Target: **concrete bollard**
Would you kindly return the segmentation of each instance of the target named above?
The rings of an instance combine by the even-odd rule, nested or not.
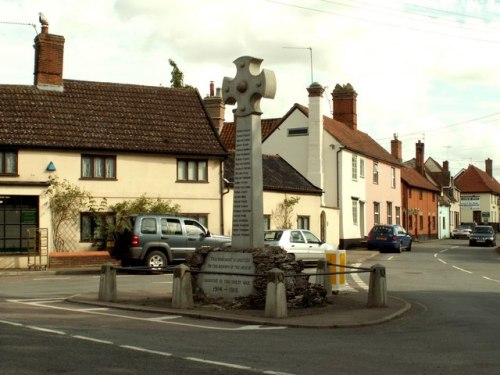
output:
[[[372,272],[370,274],[368,297],[367,307],[387,307],[387,298],[386,275],[386,271],[385,267],[379,264],[376,264],[371,267]]]
[[[116,270],[112,264],[106,264],[101,266],[100,282],[99,289],[99,301],[110,302],[115,301],[117,297],[116,276]]]
[[[266,297],[265,312],[265,317],[280,318],[287,318],[287,308],[286,293],[285,276],[284,272],[280,269],[274,268],[268,272],[267,281]]]
[[[190,268],[184,264],[180,264],[174,268],[174,273],[172,299],[172,307],[176,308],[185,309],[190,309],[194,307],[192,286]]]
[[[327,292],[327,297],[330,297],[332,294],[332,284],[330,275],[328,275],[329,271],[328,261],[325,259],[319,259],[317,264],[317,268],[316,273],[320,275],[316,275],[316,283],[322,285],[325,289]]]

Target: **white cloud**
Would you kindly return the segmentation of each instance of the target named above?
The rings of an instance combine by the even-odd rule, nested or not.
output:
[[[500,112],[500,4],[494,1],[466,2],[457,0],[439,1],[360,1],[278,0],[274,1],[218,0],[88,0],[84,2],[53,0],[3,1],[0,5],[0,21],[20,21],[38,24],[38,11],[43,11],[49,20],[51,33],[66,36],[64,78],[168,86],[170,79],[169,57],[174,59],[185,75],[185,82],[198,88],[202,96],[207,95],[210,80],[220,87],[224,76],[234,77],[236,69],[231,61],[244,54],[264,59],[262,68],[274,70],[277,80],[277,91],[275,100],[262,99],[261,105],[265,117],[280,117],[296,102],[307,105],[308,101],[306,88],[311,82],[311,65],[308,47],[312,47],[314,80],[327,87],[325,94],[325,109],[331,106],[331,92],[336,84],[350,82],[358,93],[358,128],[368,133],[387,149],[394,132],[402,139],[405,160],[414,156],[414,143],[425,134],[426,154],[441,162],[448,158],[453,173],[472,162],[484,169],[484,159],[493,158],[495,177],[500,176],[500,115],[453,127],[449,125]],[[0,49],[5,52],[0,60],[0,83],[32,84],[34,28],[29,26],[0,23]],[[306,49],[288,49],[282,47],[302,47]],[[233,118],[229,108],[226,119]]]

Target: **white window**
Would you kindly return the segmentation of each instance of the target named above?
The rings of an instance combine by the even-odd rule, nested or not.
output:
[[[373,169],[373,182],[374,184],[378,184],[379,178],[379,166],[378,162],[374,162]]]
[[[309,216],[298,216],[297,219],[297,229],[305,229],[309,230],[310,228],[310,221]]]
[[[206,160],[187,160],[179,159],[177,162],[177,180],[185,182],[185,181],[194,182],[208,182],[208,164]]]
[[[359,172],[360,178],[364,178],[365,176],[365,160],[362,158],[360,158],[360,165]]]
[[[392,224],[392,202],[387,202],[387,224]]]
[[[391,169],[391,186],[392,188],[396,188],[396,170],[393,166]]]
[[[354,225],[358,225],[358,200],[354,199],[352,199],[352,211],[353,223]]]
[[[374,202],[374,223],[376,224],[380,224],[380,203],[376,202]]]
[[[353,180],[357,180],[357,157],[356,155],[352,155],[352,178]]]
[[[116,157],[108,155],[82,155],[81,177],[88,179],[116,179]]]

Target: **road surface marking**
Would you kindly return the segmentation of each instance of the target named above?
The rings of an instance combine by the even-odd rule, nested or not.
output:
[[[456,269],[467,273],[472,274],[473,272],[466,270],[462,268],[455,266],[451,266]]]
[[[62,331],[54,330],[41,327],[26,325],[22,325],[26,328],[34,330],[43,332],[52,333],[60,335],[66,335],[66,333]]]
[[[293,374],[269,370],[261,370],[247,366],[231,363],[211,360],[193,357],[186,357],[178,356],[180,359],[219,366],[228,368],[237,369],[248,370],[264,374],[285,375],[295,375]],[[135,346],[114,344],[113,342],[94,338],[85,336],[74,335],[70,335],[72,338],[85,340],[101,344],[113,345],[125,349],[134,350],[151,354],[165,356],[175,356],[171,353],[152,350],[147,349]],[[30,326],[18,323],[8,321],[0,320],[0,323],[26,328],[42,332],[51,333],[61,335],[67,335],[66,332],[49,329],[35,326]]]
[[[367,284],[360,278],[358,274],[354,273],[353,273],[351,274],[350,274],[355,283],[361,288],[365,290],[367,290],[369,289]],[[356,263],[351,266],[355,267],[360,267],[361,263]]]
[[[181,318],[183,316],[177,315],[172,315],[168,316],[163,316],[150,318],[147,320],[152,321],[159,321],[173,319]]]
[[[154,284],[173,284],[173,281],[168,281],[166,282],[151,282]]]
[[[143,348],[135,346],[124,345],[120,345],[121,348],[129,349],[143,352],[153,354],[165,356],[173,356],[173,354],[172,353],[150,350]]]
[[[439,258],[438,257],[438,261],[439,261],[444,264],[449,264],[447,262]]]
[[[80,339],[93,342],[105,344],[114,345],[114,343],[110,341],[98,339],[90,337],[77,335],[72,335],[71,337],[78,339]]]
[[[499,283],[500,283],[500,280],[495,280],[497,279],[490,278],[486,276],[483,276],[481,277],[487,280],[492,281]]]
[[[33,302],[35,301],[26,302],[23,300],[17,300],[13,299],[11,300],[7,300],[7,302],[31,305],[43,308],[48,308],[73,312],[106,316],[111,317],[116,317],[126,319],[143,321],[180,326],[212,330],[229,331],[235,331],[239,330],[239,327],[232,328],[211,326],[207,325],[194,324],[161,320],[157,320],[151,321],[150,318],[144,318],[99,311],[65,307],[46,304],[45,300],[42,302]],[[271,326],[267,326],[263,327],[255,328],[257,330],[285,329],[288,327],[282,326],[275,327]]]
[[[388,259],[389,261],[393,259],[394,257],[395,256],[390,256]]]
[[[65,280],[69,280],[72,278],[70,277],[66,277],[62,278],[56,277],[45,277],[41,278],[34,278],[31,280],[36,281],[43,281],[47,280],[52,281]]]

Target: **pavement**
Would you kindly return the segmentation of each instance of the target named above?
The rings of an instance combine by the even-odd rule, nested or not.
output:
[[[350,288],[332,296],[331,302],[324,306],[298,309],[288,309],[288,316],[284,318],[270,318],[265,316],[264,310],[242,309],[226,309],[219,305],[196,305],[191,309],[178,309],[172,307],[171,297],[168,293],[147,290],[133,291],[121,291],[118,285],[117,290],[117,300],[112,302],[102,302],[98,300],[98,292],[75,295],[67,299],[66,301],[96,306],[183,316],[193,318],[233,322],[238,324],[314,328],[347,328],[367,326],[385,323],[401,316],[411,309],[411,305],[407,301],[391,296],[388,290],[387,306],[378,308],[367,308],[368,290]],[[347,264],[361,263],[378,254],[378,251],[354,250],[347,250]],[[31,272],[39,272],[57,274],[65,274],[95,272],[99,272],[98,269],[83,269],[62,269],[42,271],[21,271],[17,272],[25,275]],[[0,272],[0,275],[13,275],[13,272]]]

